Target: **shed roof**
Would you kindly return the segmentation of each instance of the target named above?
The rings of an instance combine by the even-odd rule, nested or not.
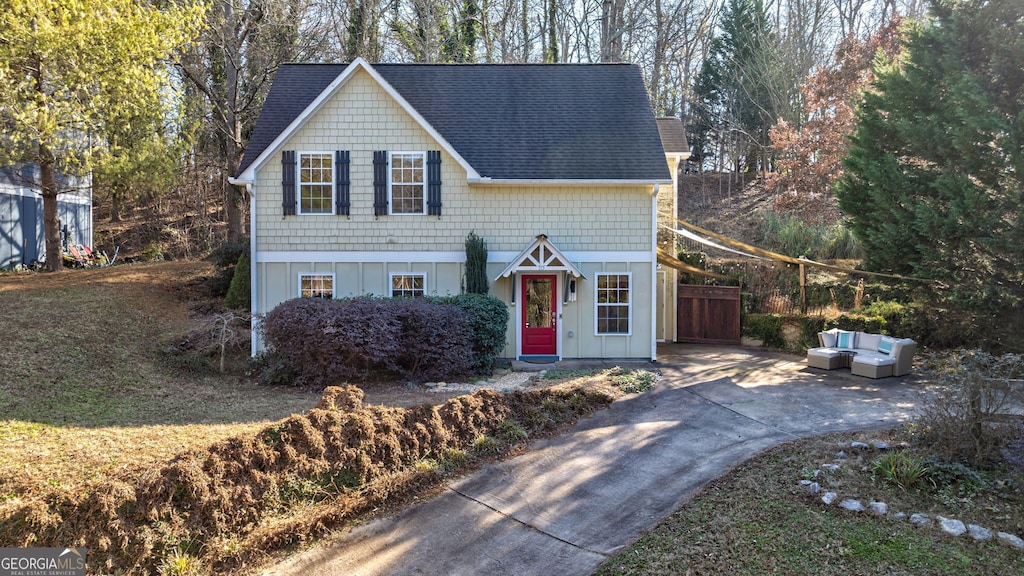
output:
[[[666,154],[673,154],[688,155],[689,151],[689,146],[686,138],[685,129],[681,119],[677,117],[657,117],[657,123],[663,148]]]
[[[499,180],[617,180],[670,181],[658,128],[638,66],[625,64],[574,64],[540,65],[479,64],[469,65],[379,64],[370,65],[481,177]],[[285,64],[278,71],[239,168],[240,175],[351,65],[341,64]]]

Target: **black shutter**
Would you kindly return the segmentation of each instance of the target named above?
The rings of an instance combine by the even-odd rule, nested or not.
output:
[[[283,215],[287,216],[296,214],[296,152],[291,150],[282,151],[282,199]]]
[[[336,214],[341,215],[350,216],[350,151],[336,151],[335,158],[336,182]]]
[[[441,156],[440,151],[427,151],[427,180],[428,186],[427,199],[428,215],[433,215],[440,216],[442,212],[441,191]]]
[[[387,188],[387,151],[375,151],[373,159],[374,165],[374,212],[375,216],[387,215],[388,211]]]

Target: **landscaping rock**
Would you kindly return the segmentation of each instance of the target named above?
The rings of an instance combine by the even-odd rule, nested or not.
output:
[[[870,447],[867,443],[861,442],[853,442],[849,445],[852,449],[861,450],[867,449]]]
[[[836,459],[841,460],[846,459],[848,456],[846,452],[842,450],[840,450],[837,454]]]
[[[813,483],[812,482],[811,480],[803,479],[798,483],[803,486],[808,486]]]
[[[872,443],[874,447],[875,448],[879,450],[887,450],[891,448],[890,444],[886,442],[882,441],[876,441]]]
[[[910,522],[919,525],[926,525],[931,523],[931,518],[924,514],[916,513],[910,516]]]
[[[976,540],[981,541],[990,540],[993,536],[992,532],[986,528],[973,524],[967,524],[967,531],[970,536]]]
[[[808,485],[807,489],[810,494],[815,495],[819,494],[821,490],[820,484],[816,482],[813,482]]]
[[[841,507],[847,510],[857,512],[861,512],[867,510],[864,506],[861,501],[854,499],[844,499],[840,504]]]
[[[841,467],[837,464],[831,463],[821,464],[821,468],[828,471],[832,472],[836,471]]]
[[[838,494],[834,492],[828,492],[823,495],[821,499],[826,505],[830,505],[838,498]]]
[[[1004,543],[1012,546],[1018,549],[1024,550],[1024,540],[1017,536],[1016,535],[1004,532],[997,532],[997,538]]]
[[[872,512],[880,516],[884,516],[888,514],[888,505],[884,502],[871,501],[869,504],[869,507]]]
[[[908,517],[906,513],[902,512],[897,512],[893,514],[890,517],[895,520],[900,521],[906,520]]]
[[[963,534],[967,531],[966,527],[963,522],[959,520],[946,518],[942,516],[935,516],[941,529],[948,534],[955,536],[959,536]]]

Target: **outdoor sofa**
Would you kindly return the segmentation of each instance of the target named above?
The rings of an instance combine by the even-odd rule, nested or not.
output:
[[[916,342],[911,339],[899,339],[884,335],[834,329],[818,333],[820,347],[807,350],[807,366],[828,370],[849,366],[852,374],[876,379],[891,376],[902,376],[908,373],[911,368],[913,355],[916,350]]]

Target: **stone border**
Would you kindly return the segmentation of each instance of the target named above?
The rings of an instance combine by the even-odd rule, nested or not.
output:
[[[913,524],[921,526],[937,525],[943,532],[952,536],[960,536],[966,533],[977,542],[993,539],[993,530],[974,524],[966,524],[960,520],[936,515],[934,520],[926,514],[916,513],[895,512],[890,514],[889,507],[885,502],[870,501],[866,507],[861,500],[854,498],[844,498],[840,500],[839,494],[835,492],[825,492],[819,499],[828,506],[838,503],[838,507],[851,512],[866,512],[880,518],[888,518],[898,521],[908,521]],[[1017,535],[1005,532],[997,531],[994,536],[998,541],[1020,550],[1024,550],[1024,541]],[[852,442],[849,447],[853,450],[863,450],[873,448],[880,450],[887,450],[891,448],[887,442],[876,441],[871,444],[860,442]],[[810,494],[816,496],[821,493],[821,485],[815,481],[804,479],[798,483]],[[815,469],[813,474],[816,479],[825,470],[831,472],[839,471],[840,465],[835,463],[826,463]],[[837,455],[837,460],[844,460],[848,455],[842,449]]]

